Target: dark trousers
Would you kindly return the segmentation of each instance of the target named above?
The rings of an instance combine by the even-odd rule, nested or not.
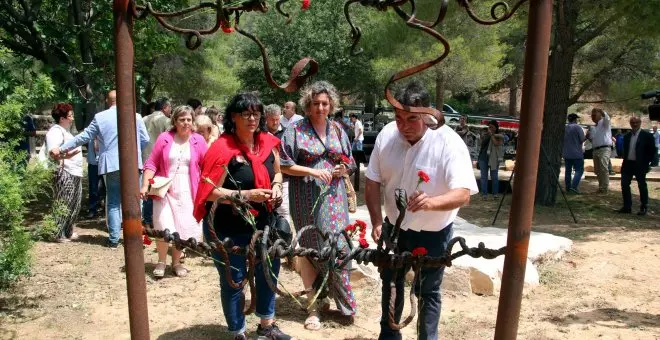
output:
[[[623,163],[621,177],[621,183],[624,206],[627,209],[631,209],[632,205],[631,183],[634,176],[638,184],[642,208],[646,208],[648,205],[648,190],[646,180],[646,175],[649,167],[645,165],[638,165],[636,161],[624,160]]]
[[[431,340],[438,339],[438,325],[440,317],[441,305],[440,287],[444,272],[444,267],[440,268],[429,268],[421,270],[421,288],[418,281],[415,285],[415,293],[422,298],[417,308],[420,308],[418,317],[419,323],[419,339],[427,339]],[[428,256],[439,257],[444,255],[449,241],[453,234],[452,223],[441,231],[435,232],[423,231],[419,232],[407,230],[401,231],[398,246],[401,251],[411,251],[415,248],[424,247],[428,252]],[[382,288],[382,299],[381,304],[382,314],[380,323],[381,329],[379,340],[402,339],[400,331],[392,330],[389,326],[389,308],[391,292],[390,287],[394,273],[392,269],[386,268],[381,272]],[[405,274],[411,269],[407,267],[396,271],[395,285],[396,289],[395,308],[395,322],[399,323],[403,312],[404,300],[408,301],[407,292],[404,296],[404,286]]]
[[[91,212],[96,213],[101,206],[100,198],[105,196],[105,187],[101,178],[98,174],[98,166],[96,165],[88,164],[88,211]]]

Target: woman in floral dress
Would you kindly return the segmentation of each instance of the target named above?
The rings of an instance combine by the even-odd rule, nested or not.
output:
[[[315,83],[303,90],[300,106],[305,110],[306,117],[287,128],[282,137],[281,164],[283,173],[290,175],[289,190],[289,200],[291,216],[298,231],[307,225],[313,225],[325,232],[336,232],[346,227],[349,221],[347,193],[341,176],[354,170],[355,166],[348,137],[342,129],[328,119],[328,115],[336,109],[339,103],[336,88],[328,82],[322,81]],[[327,284],[328,293],[334,299],[341,314],[345,316],[348,322],[352,322],[356,311],[356,302],[349,281],[349,266],[343,270],[339,270],[329,273]],[[301,275],[310,300],[316,295],[312,287],[318,275],[324,276],[328,269],[327,263],[317,263],[301,257]],[[301,236],[301,246],[311,248],[320,249],[328,245],[315,230],[310,230]],[[313,307],[305,323],[305,329],[316,330],[321,328],[318,310]],[[342,237],[338,242],[339,251],[348,252],[347,240]],[[319,200],[314,210],[314,203]],[[326,301],[324,308],[329,308]]]

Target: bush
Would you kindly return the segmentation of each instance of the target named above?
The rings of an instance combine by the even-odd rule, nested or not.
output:
[[[4,98],[0,98],[0,270],[0,289],[7,288],[22,276],[30,274],[30,250],[33,244],[30,232],[24,227],[24,216],[27,204],[41,194],[50,192],[52,175],[50,171],[37,166],[26,166],[23,162],[25,153],[15,151],[15,147],[23,135],[22,120],[24,115],[35,108],[53,95],[54,89],[52,82],[48,77],[40,75],[27,87],[18,86],[8,95]]]

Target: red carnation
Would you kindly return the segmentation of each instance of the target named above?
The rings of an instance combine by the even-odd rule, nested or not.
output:
[[[149,184],[153,185],[155,182],[153,178],[150,178],[148,181]]]
[[[359,244],[360,248],[363,248],[364,249],[369,247],[369,245],[365,238],[360,238],[359,240]]]
[[[419,170],[418,172],[419,182],[423,182],[427,183],[431,180],[430,179],[429,175],[424,172],[423,170]]]
[[[356,230],[356,229],[355,225],[351,224],[350,224],[346,226],[345,229],[346,232],[352,232]]]
[[[341,158],[342,163],[348,164],[352,163],[351,162],[350,158],[345,155],[342,155]]]
[[[304,0],[302,1],[302,5],[301,9],[304,10],[305,10],[309,9],[309,8],[311,4],[311,0]]]
[[[417,257],[422,256],[424,256],[428,254],[427,249],[423,247],[416,247],[418,248],[414,248],[412,252],[412,255]]]
[[[234,30],[230,23],[226,21],[225,21],[221,23],[221,27],[223,32],[228,34],[233,32]]]
[[[143,240],[143,244],[147,246],[151,245],[152,244],[152,240],[146,235],[144,235]]]
[[[253,216],[256,217],[260,214],[259,213],[256,209],[252,209],[252,208],[247,211]]]

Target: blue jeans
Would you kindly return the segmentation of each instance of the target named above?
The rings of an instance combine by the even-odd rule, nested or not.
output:
[[[217,263],[225,261],[221,258],[218,252],[213,252],[214,263],[219,274],[220,278],[220,295],[221,303],[229,331],[235,335],[246,332],[245,318],[241,306],[241,298],[242,290],[232,288],[227,281],[224,265]],[[256,305],[256,310],[255,315],[262,319],[273,319],[275,316],[275,293],[271,290],[266,281],[263,271],[263,264],[260,260],[255,267]],[[231,275],[233,280],[238,283],[247,275],[246,260],[245,256],[234,255],[230,255]],[[235,245],[242,246],[248,245],[252,235],[243,235],[231,237]],[[277,278],[279,274],[280,264],[280,259],[271,259],[272,267],[272,273],[275,277],[271,276],[274,284],[277,285]],[[204,233],[207,240],[211,240],[208,230],[209,226],[204,219]],[[222,235],[217,236],[221,240],[226,237]]]
[[[565,159],[565,186],[566,190],[572,189],[577,190],[582,176],[584,172],[584,159]],[[572,173],[574,169],[575,174],[572,180],[571,179]]]
[[[444,267],[440,268],[429,268],[421,270],[421,290],[418,282],[415,286],[415,292],[423,300],[418,304],[419,312],[419,334],[418,339],[438,340],[438,325],[441,309],[441,301],[440,288],[444,272]],[[398,246],[401,251],[411,251],[417,247],[425,247],[428,252],[428,256],[438,257],[443,256],[453,233],[452,223],[440,231],[435,232],[423,231],[419,232],[407,230],[401,231]],[[391,292],[390,284],[394,273],[392,269],[386,268],[381,272],[382,288],[382,295],[381,306],[382,314],[380,323],[381,331],[378,340],[402,339],[401,331],[390,329],[389,324],[389,308]],[[411,268],[396,269],[395,323],[399,323],[403,312],[404,296],[404,281],[406,272]],[[409,301],[406,295],[404,301]]]
[[[104,174],[104,179],[106,186],[106,219],[108,230],[110,243],[117,244],[119,241],[120,236],[122,219],[121,206],[121,196],[120,175],[120,171],[116,171]]]
[[[115,244],[119,242],[122,221],[121,200],[120,171],[114,171],[103,175],[106,188],[106,219],[109,235],[109,242]],[[138,178],[138,185],[141,185],[141,174]]]
[[[489,167],[488,160],[479,160],[479,166],[481,174],[480,179],[481,189],[481,193],[484,197],[488,195],[488,178],[489,172],[492,181],[492,191],[493,195],[499,194],[499,177],[498,172],[499,170],[499,166],[494,169],[490,169],[489,171]]]
[[[363,151],[363,141],[355,140],[354,139],[352,147],[353,151]]]
[[[148,198],[147,200],[142,201],[142,221],[144,224],[153,225],[153,200],[152,198]]]

